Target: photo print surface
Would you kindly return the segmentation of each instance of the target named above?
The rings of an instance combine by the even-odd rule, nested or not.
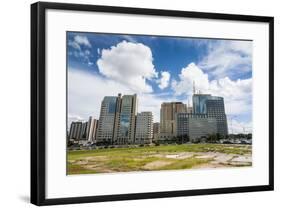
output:
[[[90,174],[141,171],[150,171],[196,169],[231,168],[246,168],[252,166],[252,40],[212,39],[206,38],[98,33],[90,32],[66,32],[67,67],[67,174]]]

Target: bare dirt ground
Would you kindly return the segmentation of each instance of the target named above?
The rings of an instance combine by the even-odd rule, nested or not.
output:
[[[252,156],[250,155],[224,154],[226,153],[201,152],[185,152],[187,153],[171,154],[150,154],[149,157],[158,157],[160,160],[150,162],[144,165],[143,165],[142,169],[147,170],[155,170],[164,167],[173,163],[174,162],[168,161],[164,161],[160,159],[165,158],[177,160],[182,160],[187,158],[206,159],[210,161],[210,162],[205,163],[193,166],[192,169],[214,168],[231,167],[237,167],[252,166]],[[73,164],[78,165],[83,165],[87,169],[91,170],[95,170],[99,172],[105,172],[110,173],[115,171],[105,167],[98,162],[106,161],[108,157],[104,156],[93,156],[91,157],[87,157],[82,160],[76,160],[78,161],[73,160],[69,161]],[[141,159],[139,158],[135,158],[135,162]]]
[[[209,169],[218,168],[241,167],[247,167],[252,166],[252,155],[251,146],[247,145],[227,145],[205,144],[194,145],[191,144],[187,145],[175,145],[155,147],[115,149],[84,151],[73,151],[69,153],[68,162],[68,174],[102,173],[121,172],[138,171],[165,170],[190,169]]]
[[[152,170],[163,167],[172,163],[173,162],[163,161],[155,161],[148,163],[142,167],[146,168],[144,169]]]
[[[252,164],[252,156],[248,154],[249,155],[243,155],[229,154],[219,153],[206,152],[202,153],[199,153],[199,155],[195,157],[198,158],[207,158],[214,159],[208,163],[206,163],[192,167],[195,169],[206,168],[212,168],[231,167],[238,167],[251,166]],[[197,152],[196,155],[198,154]]]

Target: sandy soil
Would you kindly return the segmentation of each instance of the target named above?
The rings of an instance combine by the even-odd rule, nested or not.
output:
[[[159,160],[147,163],[143,167],[143,169],[148,170],[155,170],[164,167],[173,163],[172,160],[181,160],[193,157],[193,158],[210,160],[210,162],[198,165],[193,166],[192,169],[214,168],[231,167],[235,167],[252,166],[252,157],[250,154],[248,155],[228,154],[215,152],[182,152],[174,154],[169,153],[165,154],[161,154],[157,153],[144,155],[138,158],[138,157],[134,158],[135,161],[141,160],[147,157],[155,157],[159,158]],[[103,165],[103,161],[109,160],[108,156],[94,156],[90,157],[86,157],[81,160],[73,160],[69,161],[70,163],[83,166],[85,168],[90,170],[94,170],[98,172],[102,172],[107,173],[114,172],[118,171],[109,168]],[[165,161],[165,159],[173,159],[170,161]]]
[[[184,159],[189,158],[194,156],[194,153],[190,152],[183,152],[185,153],[174,154],[162,155],[166,158],[179,159]]]
[[[152,170],[154,169],[163,167],[172,163],[173,162],[163,161],[155,161],[153,162],[148,163],[144,166],[142,166],[146,169]]]
[[[197,155],[196,158],[204,158],[213,159],[213,161],[193,167],[194,168],[198,169],[203,168],[211,168],[230,167],[234,167],[251,166],[252,164],[252,156],[250,155],[238,155],[232,154],[216,153],[212,153],[206,152],[204,153],[200,153],[198,157]]]

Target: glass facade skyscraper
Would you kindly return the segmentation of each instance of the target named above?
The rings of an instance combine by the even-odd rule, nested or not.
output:
[[[217,129],[218,133],[222,136],[226,136],[228,134],[227,119],[225,112],[224,100],[223,97],[211,96],[213,95],[207,94],[194,94],[193,97],[193,113],[196,114],[207,114],[209,118],[210,117],[216,118],[217,124]]]
[[[186,137],[190,139],[191,140],[203,137],[207,137],[209,135],[218,133],[217,132],[217,125],[216,118],[210,117],[206,114],[202,114],[184,113],[178,113],[177,116],[176,124],[177,128],[177,136],[180,137]]]
[[[84,123],[80,122],[72,122],[68,139],[87,139],[100,145],[117,144],[146,144],[151,143],[153,136],[153,117],[152,112],[144,112],[137,114],[137,95],[124,95],[118,94],[118,96],[105,96],[102,101],[101,106],[99,120],[90,118],[88,122]],[[210,94],[193,94],[193,106],[187,107],[183,102],[165,102],[161,104],[160,115],[160,126],[158,122],[158,130],[154,132],[154,137],[155,141],[164,141],[176,138],[178,136],[194,139],[202,137],[206,137],[212,134],[218,134],[226,138],[228,134],[227,118],[225,112],[224,99]]]
[[[134,95],[124,95],[121,100],[121,104],[120,108],[118,125],[118,130],[117,143],[126,144],[130,144],[134,143],[135,127],[136,117],[137,99],[136,94]]]
[[[101,104],[100,116],[99,119],[97,133],[97,142],[102,143],[112,143],[112,141],[114,134],[114,129],[116,117],[116,113],[117,97],[113,96],[105,96]]]
[[[218,133],[222,136],[224,136],[228,135],[227,117],[226,116],[225,112],[224,99],[221,97],[212,96],[206,101],[207,113],[209,115],[207,116],[216,118],[217,122],[217,129]]]
[[[117,96],[106,96],[103,100],[101,106],[100,116],[98,124],[97,137],[97,143],[121,144],[127,144],[134,143],[136,112],[137,103],[136,99],[137,99],[136,95],[125,95],[121,97],[121,93]]]
[[[207,100],[211,99],[212,96],[209,94],[194,94],[193,97],[193,113],[196,114],[206,114],[207,112],[207,108],[206,104]]]

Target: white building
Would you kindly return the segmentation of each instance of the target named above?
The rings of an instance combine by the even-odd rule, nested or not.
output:
[[[142,113],[138,113],[136,119],[136,124],[135,139],[135,143],[138,144],[149,144],[152,142],[153,134],[153,117],[152,112],[140,112]]]
[[[90,142],[94,142],[95,144],[96,140],[96,136],[98,123],[98,120],[93,118],[90,115],[87,128],[87,140]]]

